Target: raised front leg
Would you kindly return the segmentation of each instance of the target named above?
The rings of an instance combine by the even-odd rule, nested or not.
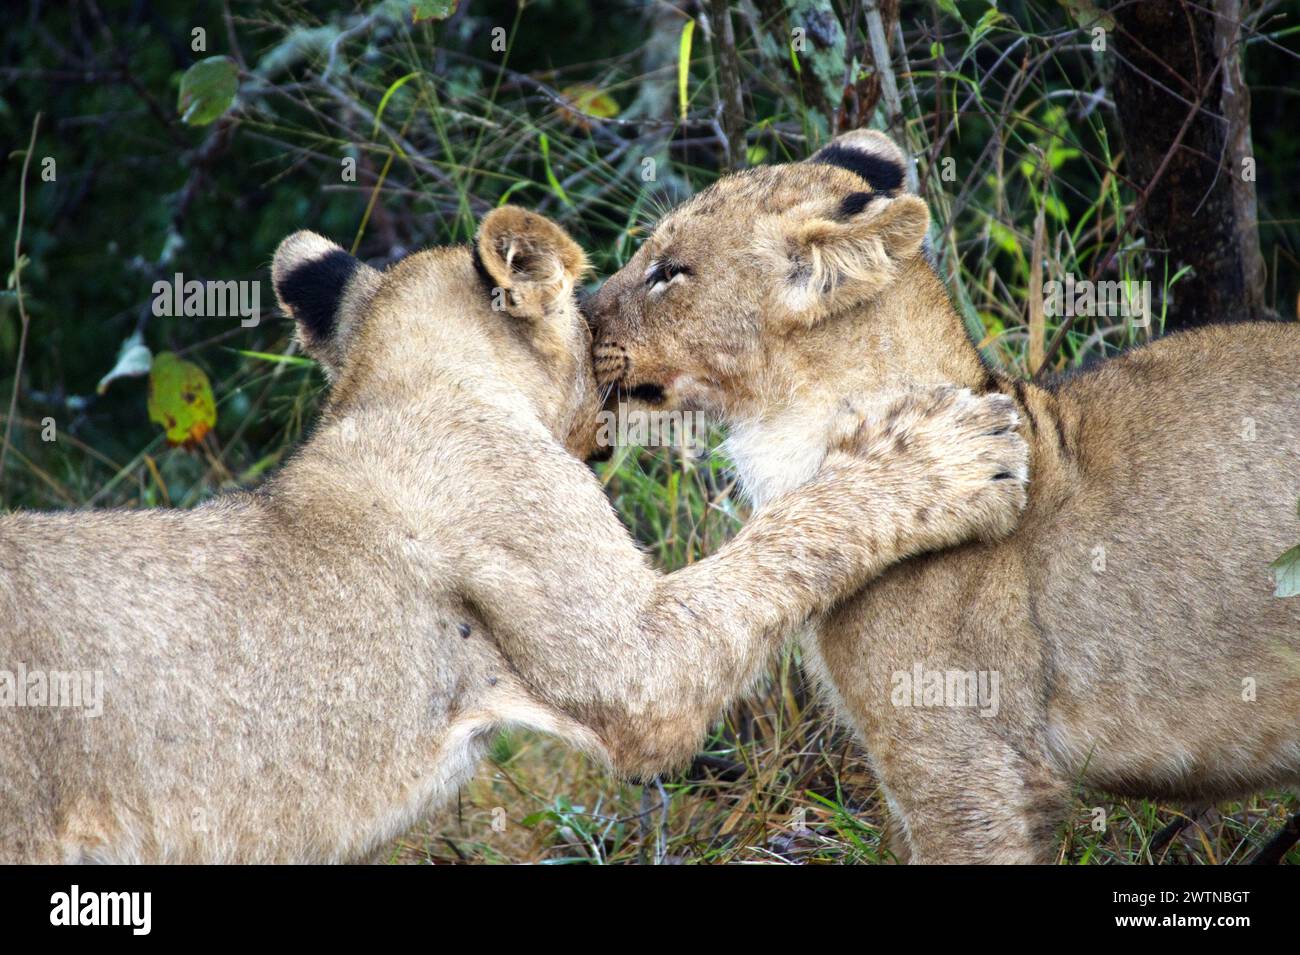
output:
[[[1012,529],[1025,502],[1026,448],[1015,432],[1016,413],[1005,396],[979,397],[952,388],[904,397],[878,421],[849,427],[812,481],[772,501],[719,553],[664,578],[651,570],[603,499],[554,501],[559,517],[581,505],[596,510],[607,520],[579,542],[559,537],[551,566],[511,566],[505,546],[473,581],[473,600],[488,618],[493,634],[522,677],[548,699],[596,730],[617,765],[630,772],[652,774],[690,757],[710,722],[759,675],[770,655],[790,633],[901,559],[966,540],[1001,535]],[[583,590],[581,576],[570,572],[574,560],[593,562],[606,569],[599,591]],[[557,595],[543,601],[535,590],[554,587]],[[574,524],[594,525],[588,513],[573,516]],[[565,614],[537,612],[560,605]]]

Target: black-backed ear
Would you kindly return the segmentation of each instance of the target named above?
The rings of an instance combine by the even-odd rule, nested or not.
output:
[[[493,210],[486,215],[480,224],[476,246],[478,260],[491,283],[501,292],[493,297],[507,313],[519,318],[541,320],[550,315],[557,305],[568,301],[576,284],[589,267],[585,254],[561,226],[544,217],[516,206],[506,205]]]
[[[271,269],[273,286],[281,309],[294,320],[299,338],[305,351],[320,362],[331,380],[341,368],[355,317],[380,274],[334,243],[311,231],[303,230],[292,234],[282,241],[274,254]]]
[[[770,262],[770,271],[779,277],[772,311],[793,325],[810,326],[832,312],[860,303],[884,290],[896,280],[903,265],[920,252],[929,224],[928,206],[911,194],[892,199],[881,195],[859,203],[842,201],[831,217],[811,212],[808,205],[797,207],[771,224],[768,233],[760,238],[759,253]]]
[[[807,162],[838,167],[853,173],[865,181],[873,193],[895,196],[903,191],[906,174],[905,158],[901,150],[889,137],[875,130],[859,129],[844,133],[816,152]]]

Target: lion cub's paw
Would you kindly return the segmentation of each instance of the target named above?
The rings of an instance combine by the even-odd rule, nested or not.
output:
[[[911,392],[889,404],[883,413],[859,420],[856,428],[842,439],[839,447],[859,458],[868,458],[881,465],[881,481],[914,506],[913,514],[928,548],[948,546],[977,537],[993,541],[1012,532],[1027,501],[1029,447],[1016,430],[1021,419],[1011,398],[1001,394],[978,396],[963,388],[945,387],[931,390]]]

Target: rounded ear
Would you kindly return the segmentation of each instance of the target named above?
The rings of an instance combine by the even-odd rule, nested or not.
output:
[[[794,324],[809,326],[835,311],[859,303],[884,290],[896,280],[902,265],[920,253],[929,223],[928,206],[916,196],[906,195],[893,199],[871,196],[864,202],[842,202],[833,219],[796,210],[776,221],[774,233],[761,243],[763,254],[775,259],[772,271],[778,278],[775,308]]]
[[[835,166],[853,173],[865,181],[873,192],[893,196],[905,187],[906,159],[901,149],[886,135],[875,130],[859,129],[847,132],[837,137],[807,160],[809,163]]]
[[[890,258],[900,262],[911,258],[920,252],[925,240],[930,221],[929,206],[921,199],[909,193],[888,202],[884,209],[872,222],[884,245],[886,253]]]
[[[486,215],[480,224],[476,247],[478,260],[492,282],[502,291],[501,302],[507,312],[515,317],[539,320],[551,313],[557,304],[568,300],[576,283],[589,268],[585,253],[561,226],[544,217],[516,206],[508,205],[493,210]]]
[[[379,273],[334,243],[311,231],[302,230],[292,234],[282,241],[274,254],[271,267],[272,281],[280,308],[294,320],[298,337],[305,351],[320,362],[329,377],[334,379],[342,365],[347,343],[358,312],[376,283]]]

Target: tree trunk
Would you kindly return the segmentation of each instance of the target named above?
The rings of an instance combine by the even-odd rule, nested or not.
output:
[[[1168,275],[1187,265],[1193,270],[1171,288],[1166,330],[1219,322],[1270,318],[1264,300],[1265,271],[1259,245],[1249,122],[1249,92],[1243,78],[1241,36],[1242,0],[1213,0],[1212,10],[1201,0],[1146,0],[1115,5],[1113,42],[1119,61],[1115,69],[1114,96],[1124,142],[1126,171],[1140,191],[1150,193],[1140,213],[1142,233],[1156,261],[1151,280],[1158,285],[1163,277],[1158,258],[1167,254]],[[1186,124],[1181,143],[1169,152]]]
[[[742,168],[746,163],[745,123],[739,58],[737,53],[736,40],[730,12],[730,0],[710,0],[709,17],[712,27],[718,65],[718,77],[719,97],[722,109],[720,119],[727,141],[726,171],[730,172]]]

